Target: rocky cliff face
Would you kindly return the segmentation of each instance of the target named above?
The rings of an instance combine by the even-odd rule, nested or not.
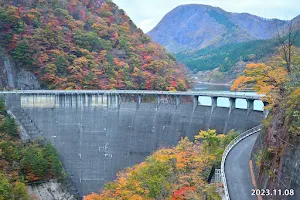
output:
[[[257,188],[264,189],[276,190],[278,195],[278,190],[282,190],[282,193],[290,194],[290,191],[293,190],[292,195],[283,195],[263,196],[264,200],[300,200],[300,148],[299,125],[297,134],[297,129],[292,129],[293,125],[289,122],[290,118],[287,115],[287,109],[283,107],[275,107],[272,113],[264,123],[267,128],[265,128],[258,138],[252,152],[253,167],[256,175]],[[295,110],[299,110],[299,103]],[[293,121],[295,122],[299,124],[299,121]]]
[[[183,5],[176,8],[167,14],[155,28],[147,34],[155,41],[163,45],[170,51],[175,52],[189,50],[202,49],[208,47],[216,47],[232,43],[236,43],[260,39],[268,39],[273,37],[277,30],[277,24],[279,29],[287,24],[289,22],[276,19],[266,19],[246,13],[239,14],[227,12],[219,8],[204,5],[194,4]]]
[[[4,64],[4,50],[0,48],[0,88],[3,88],[7,86],[8,85],[7,80],[7,75],[6,70]]]
[[[37,77],[31,72],[22,68],[23,67],[17,67],[13,59],[6,53],[5,53],[3,49],[2,48],[2,52],[0,48],[0,89],[6,88],[7,89],[12,89],[33,90],[40,89],[40,83]]]
[[[52,181],[45,182],[41,184],[31,185],[27,186],[27,189],[32,199],[39,200],[73,200],[80,199],[71,194],[67,191],[67,190],[66,186],[56,180],[50,180]]]

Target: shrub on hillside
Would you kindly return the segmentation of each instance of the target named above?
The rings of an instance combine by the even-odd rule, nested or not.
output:
[[[0,132],[4,132],[10,135],[11,136],[15,137],[18,136],[19,130],[18,132],[18,127],[14,119],[8,116],[4,117],[4,118],[2,122],[0,122]]]
[[[27,191],[25,184],[20,182],[16,182],[15,184],[10,184],[9,180],[8,179],[4,174],[0,173],[0,200],[30,200],[30,197]]]
[[[4,100],[0,98],[0,115],[4,115],[6,113],[6,109]]]
[[[36,143],[33,143],[24,149],[23,153],[24,153],[23,157],[20,162],[20,168],[22,173],[24,174],[25,180],[31,182],[31,181],[42,180],[53,177],[60,177],[62,174],[62,165],[59,159],[58,160],[58,155],[54,147],[50,144],[44,145],[46,146],[41,146]]]

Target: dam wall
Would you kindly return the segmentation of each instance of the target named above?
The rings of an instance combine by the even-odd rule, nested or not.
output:
[[[32,138],[44,137],[56,147],[65,168],[78,190],[81,196],[94,192],[98,192],[107,182],[114,180],[118,172],[133,165],[141,162],[154,151],[162,147],[170,147],[176,145],[182,137],[187,137],[192,140],[200,130],[215,129],[220,133],[234,129],[241,132],[259,125],[264,116],[262,111],[254,111],[250,104],[247,109],[235,109],[233,96],[229,107],[217,107],[217,96],[212,96],[212,106],[200,105],[197,95],[185,95],[145,94],[124,94],[115,92],[106,94],[84,93],[27,93],[5,94],[6,105],[22,123],[22,115],[28,115],[39,131],[29,132]]]

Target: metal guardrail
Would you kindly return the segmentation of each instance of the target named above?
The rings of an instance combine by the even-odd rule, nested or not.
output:
[[[224,92],[199,92],[191,91],[183,92],[175,91],[177,92],[167,91],[157,91],[135,90],[16,90],[14,91],[0,91],[0,94],[26,94],[47,95],[53,95],[62,94],[60,95],[66,94],[64,95],[71,94],[88,94],[92,95],[115,94],[128,94],[149,95],[162,95],[183,96],[200,96],[215,97],[236,98],[244,99],[261,100],[263,96],[261,95],[244,94]]]
[[[215,169],[215,178],[214,182],[216,183],[220,183],[222,180],[221,169]]]
[[[242,140],[258,132],[262,129],[262,125],[260,125],[258,126],[248,130],[245,132],[240,134],[240,135],[230,142],[230,143],[226,148],[224,152],[222,157],[221,168],[221,178],[223,183],[224,191],[225,196],[224,196],[226,200],[230,200],[229,192],[228,190],[226,178],[225,171],[225,162],[227,157],[229,153],[237,143],[238,143]]]

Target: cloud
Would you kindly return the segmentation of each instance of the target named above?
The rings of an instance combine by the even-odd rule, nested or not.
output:
[[[149,32],[157,23],[155,19],[145,19],[141,21],[138,25],[139,29],[140,28],[145,32]]]

